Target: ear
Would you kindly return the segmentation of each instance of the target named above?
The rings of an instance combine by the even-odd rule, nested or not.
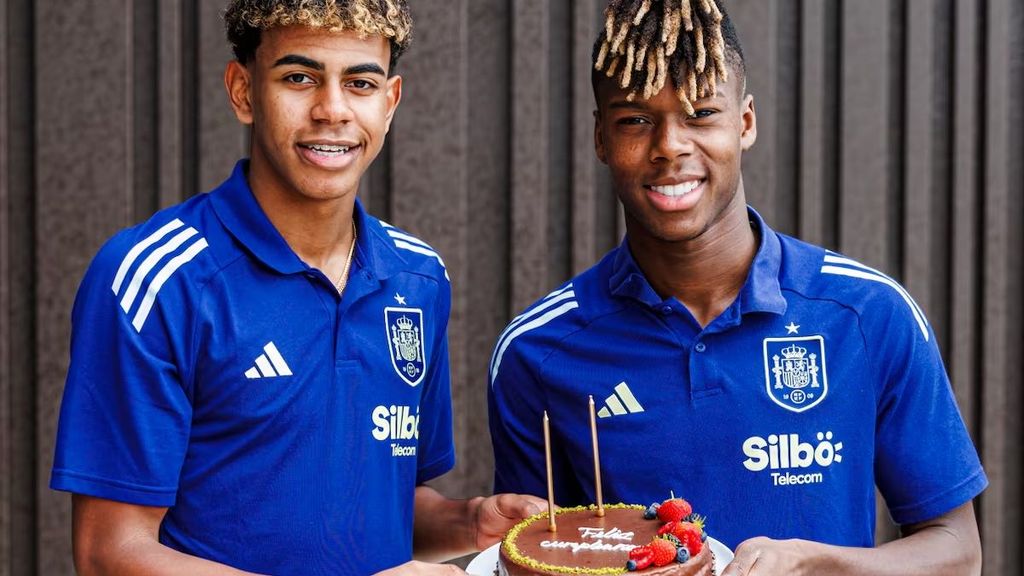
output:
[[[603,125],[599,110],[594,110],[593,114],[594,118],[594,136],[595,150],[597,157],[602,163],[607,164],[607,153],[603,137],[602,130]]]
[[[749,94],[744,97],[741,109],[742,117],[741,115],[743,129],[740,136],[741,148],[745,151],[750,149],[756,141],[757,135],[756,114],[752,95]]]
[[[232,60],[227,64],[224,74],[224,82],[228,95],[229,101],[237,118],[242,123],[248,125],[253,124],[252,87],[252,80],[249,70],[237,60]]]
[[[401,99],[402,93],[402,77],[396,75],[387,79],[386,86],[387,97],[386,108],[386,130],[389,131],[391,123]]]

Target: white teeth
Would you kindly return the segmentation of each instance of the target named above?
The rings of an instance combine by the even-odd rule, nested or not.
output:
[[[700,180],[694,180],[674,185],[666,186],[651,186],[651,189],[660,194],[672,197],[681,196],[691,192],[699,186],[702,181]]]
[[[351,147],[345,146],[328,145],[318,144],[307,145],[307,147],[318,152],[329,154],[342,154],[349,151]]]

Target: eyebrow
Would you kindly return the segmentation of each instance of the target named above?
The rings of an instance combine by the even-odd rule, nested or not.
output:
[[[273,67],[292,65],[297,65],[322,71],[326,68],[323,63],[301,55],[289,54],[277,60],[273,65]]]
[[[321,71],[325,70],[325,66],[323,63],[301,55],[289,54],[277,60],[272,66],[275,67],[293,65],[297,65]],[[345,69],[345,75],[378,74],[382,76],[387,74],[380,65],[371,62],[351,66]]]
[[[385,70],[379,65],[375,63],[365,63],[352,66],[345,70],[345,75],[377,74],[382,76],[386,76]]]
[[[612,102],[607,106],[611,109],[643,109],[646,107],[634,101],[632,102],[626,100],[620,100]]]

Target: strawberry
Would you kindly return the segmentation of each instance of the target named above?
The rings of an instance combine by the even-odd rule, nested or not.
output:
[[[680,498],[674,498],[665,501],[658,509],[657,514],[659,519],[663,522],[668,522],[672,521],[677,522],[688,516],[692,513],[692,507],[688,502]]]
[[[653,564],[658,567],[667,565],[675,561],[676,555],[676,548],[672,543],[667,540],[656,538],[648,545],[653,552],[652,559]]]

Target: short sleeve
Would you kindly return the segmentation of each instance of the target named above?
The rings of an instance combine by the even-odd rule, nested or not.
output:
[[[441,279],[435,310],[436,329],[433,334],[433,353],[420,404],[419,435],[417,458],[417,484],[422,484],[447,472],[454,467],[455,461],[450,384],[450,370],[447,327],[450,310],[450,283]]]
[[[957,406],[933,333],[915,304],[909,307],[900,302],[883,317],[876,320],[872,333],[883,336],[876,337],[875,362],[881,371],[877,421],[875,473],[878,486],[886,501],[893,520],[900,524],[916,523],[937,517],[971,500],[987,487],[987,479]]]
[[[157,302],[144,302],[144,291],[129,299],[130,287],[116,291],[118,269],[129,251],[121,235],[106,245],[90,266],[79,289],[73,309],[70,363],[61,406],[50,488],[141,505],[170,506],[175,502],[178,479],[188,445],[192,408],[183,383],[183,366],[187,361],[188,307],[182,304],[181,277],[164,284]],[[139,313],[140,306],[151,306],[144,315]],[[133,280],[122,276],[122,284]]]
[[[543,431],[543,415],[546,405],[546,397],[540,376],[541,358],[534,358],[529,344],[521,336],[508,344],[499,337],[491,367],[488,391],[489,422],[495,466],[494,493],[512,492],[547,497],[547,477]],[[583,504],[590,501],[581,492],[570,462],[562,453],[562,444],[557,437],[557,431],[552,424],[552,461],[556,503],[563,506]]]

